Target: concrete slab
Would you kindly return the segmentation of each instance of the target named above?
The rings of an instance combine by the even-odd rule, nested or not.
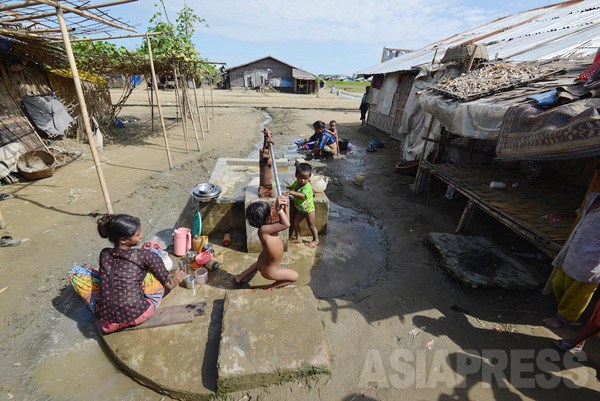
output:
[[[462,282],[475,287],[488,287],[523,290],[539,288],[543,283],[544,279],[536,269],[521,262],[508,253],[502,248],[483,237],[459,235],[444,233],[430,233],[426,239],[440,257],[442,267]]]
[[[126,372],[139,382],[161,393],[177,399],[192,400],[211,400],[216,390],[216,369],[218,344],[220,337],[222,308],[225,289],[209,285],[198,286],[195,292],[182,287],[177,288],[162,301],[161,307],[205,301],[209,304],[205,315],[195,317],[192,323],[132,331],[117,332],[102,337],[107,351],[122,368]]]
[[[225,299],[222,330],[218,364],[218,391],[224,393],[265,386],[292,380],[306,376],[330,373],[329,357],[322,323],[315,299],[309,287],[298,287],[267,291],[258,291],[244,290],[228,292]]]

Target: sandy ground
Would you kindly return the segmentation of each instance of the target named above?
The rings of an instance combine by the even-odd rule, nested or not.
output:
[[[381,235],[380,246],[363,252],[382,252],[382,266],[367,266],[358,261],[347,269],[370,269],[372,284],[340,295],[319,300],[332,360],[332,376],[310,381],[294,382],[225,397],[232,400],[496,400],[562,400],[574,394],[581,400],[599,399],[600,385],[595,376],[600,362],[597,340],[588,344],[587,362],[579,363],[552,351],[550,339],[571,334],[567,331],[552,332],[540,326],[540,319],[553,313],[554,302],[536,292],[514,292],[467,288],[445,275],[421,239],[431,231],[453,232],[465,202],[443,200],[444,187],[433,185],[432,192],[415,198],[410,191],[411,178],[395,174],[393,167],[398,160],[398,143],[392,141],[373,154],[363,151],[373,135],[385,137],[368,128],[359,128],[358,101],[321,92],[320,97],[244,91],[214,91],[214,119],[198,153],[190,126],[189,154],[186,150],[181,125],[176,125],[172,91],[162,93],[175,169],[169,170],[158,123],[151,133],[146,91],[139,90],[121,114],[130,124],[112,137],[100,154],[115,211],[140,216],[146,235],[174,227],[183,214],[192,186],[207,179],[218,157],[246,157],[260,140],[259,128],[268,112],[280,155],[294,138],[308,134],[314,119],[337,119],[341,133],[356,147],[353,155],[327,163],[326,172],[332,179],[326,192],[332,202],[354,213],[345,217],[349,225],[354,217],[368,218],[374,228],[363,235]],[[63,279],[69,267],[86,261],[95,265],[98,251],[107,244],[95,233],[95,217],[106,210],[95,171],[87,149],[70,141],[58,145],[84,151],[80,158],[60,168],[52,178],[0,187],[17,198],[0,201],[0,208],[8,225],[0,234],[29,239],[15,248],[0,248],[0,400],[78,400],[83,399],[160,400],[164,397],[126,377],[104,354],[92,326],[82,323],[86,311]],[[471,232],[487,234],[502,244],[528,249],[524,242],[484,215],[476,214]],[[350,182],[358,170],[368,175],[364,187],[357,187]],[[359,236],[345,240],[353,248],[369,242]],[[316,269],[310,280],[323,280],[323,275]]]

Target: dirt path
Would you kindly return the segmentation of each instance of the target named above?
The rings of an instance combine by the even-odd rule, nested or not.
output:
[[[175,107],[166,107],[176,168],[169,171],[160,132],[149,133],[148,108],[127,106],[121,115],[138,117],[141,121],[129,124],[101,154],[115,210],[140,216],[147,235],[173,227],[183,213],[192,186],[208,178],[217,157],[245,157],[260,139],[258,128],[264,119],[263,108],[274,118],[269,125],[278,143],[290,143],[295,138],[309,133],[311,121],[337,119],[342,137],[349,138],[356,152],[346,159],[329,161],[326,169],[332,180],[326,192],[332,201],[370,219],[383,233],[384,262],[370,286],[339,297],[319,300],[333,363],[333,376],[310,382],[297,382],[248,392],[245,399],[370,400],[425,399],[429,400],[488,399],[566,399],[573,381],[588,388],[577,391],[582,400],[597,399],[600,388],[591,367],[566,368],[557,360],[551,377],[559,379],[550,393],[510,375],[510,367],[519,366],[519,354],[510,355],[510,350],[527,350],[523,363],[534,363],[537,356],[550,346],[551,332],[539,326],[540,319],[553,311],[552,301],[536,293],[522,293],[466,288],[442,273],[421,240],[430,231],[452,232],[464,203],[446,201],[436,192],[413,198],[409,186],[413,179],[395,174],[393,168],[399,152],[395,141],[374,153],[363,152],[369,139],[377,132],[359,128],[357,111],[333,111],[356,109],[357,101],[325,94],[319,97],[216,91],[215,120],[200,152],[196,152],[194,140],[190,142],[190,154],[186,153],[181,127],[174,125]],[[47,400],[112,399],[162,400],[161,396],[125,377],[103,354],[86,311],[63,279],[69,267],[80,262],[95,262],[98,250],[107,245],[95,232],[94,217],[105,209],[91,160],[85,156],[58,170],[53,178],[1,188],[17,197],[0,202],[0,207],[9,225],[1,234],[30,239],[16,248],[0,248],[0,288],[8,287],[0,295],[0,399]],[[480,383],[491,369],[488,361],[477,356],[492,351],[501,357],[507,354],[507,378],[491,388]],[[478,214],[474,225],[499,237],[512,237],[494,222]],[[461,363],[468,356],[481,367],[466,378]],[[363,188],[350,184],[358,170],[368,175]],[[591,353],[587,355],[598,367],[600,355]],[[347,246],[361,247],[360,237]],[[228,399],[242,400],[245,394],[235,394]],[[423,329],[415,336],[408,334],[415,328]],[[241,106],[255,103],[259,108]]]

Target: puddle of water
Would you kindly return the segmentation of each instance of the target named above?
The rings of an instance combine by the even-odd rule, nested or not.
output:
[[[372,218],[358,214],[354,211],[340,206],[331,201],[330,206],[327,235],[320,237],[322,242],[317,253],[317,263],[311,272],[309,285],[317,297],[325,298],[339,296],[364,288],[374,281],[378,273],[382,271],[385,263],[382,229]]]

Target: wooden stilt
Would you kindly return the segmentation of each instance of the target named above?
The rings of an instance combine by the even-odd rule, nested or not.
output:
[[[197,145],[197,150],[200,151],[201,149],[200,143],[197,131],[196,123],[195,122],[194,115],[190,106],[190,102],[187,89],[187,78],[185,78],[185,84],[184,88],[185,98],[186,102],[185,102],[184,106],[187,107],[187,112],[189,113],[191,121],[192,121],[192,125]]]
[[[157,104],[158,109],[161,123],[167,156],[170,169],[173,169],[170,150],[168,140],[162,109],[159,96],[158,87],[156,80],[156,75],[153,60],[152,50],[149,36],[146,36],[146,39],[152,76],[153,78],[152,80],[153,90],[156,96]]]
[[[207,102],[206,98],[205,87],[204,89],[205,83],[205,77],[203,78],[202,87],[203,96],[204,106],[204,110],[205,118],[207,125],[207,133],[210,133],[210,122],[208,116]]]
[[[4,229],[6,227],[6,223],[4,219],[3,218],[1,211],[0,213],[0,229]]]
[[[56,6],[56,13],[64,43],[65,48],[68,58],[71,71],[73,76],[73,80],[77,95],[88,141],[103,195],[108,213],[112,214],[113,210],[108,189],[105,182],[104,176],[96,148],[87,108],[79,76],[68,33],[68,29],[65,21],[61,4]]]
[[[476,209],[476,205],[473,199],[469,199],[469,200],[464,210],[455,232],[458,233],[462,232],[467,227],[471,220]]]
[[[201,113],[200,110],[198,103],[197,91],[195,79],[196,78],[192,78],[194,87],[195,108],[200,124],[202,139],[205,139],[204,130]]]

